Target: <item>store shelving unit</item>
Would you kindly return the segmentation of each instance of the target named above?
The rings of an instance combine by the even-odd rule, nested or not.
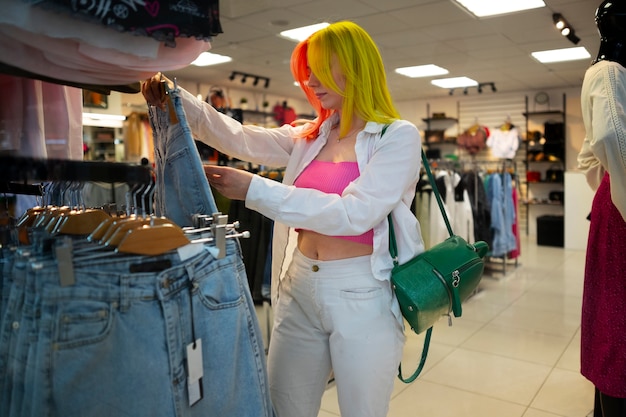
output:
[[[564,182],[566,139],[565,127],[566,123],[566,95],[563,93],[561,110],[529,111],[529,99],[527,95],[524,115],[526,122],[526,128],[527,136],[525,141],[526,159],[526,174],[524,202],[527,211],[526,220],[526,233],[529,234],[529,213],[533,206],[551,206],[557,208],[550,211],[557,215],[562,215],[564,211]],[[546,138],[546,133],[545,129],[546,123],[562,124],[562,134],[557,137]],[[559,199],[550,199],[550,194],[559,195]],[[536,126],[543,125],[543,131],[537,130]],[[531,132],[538,132],[534,137]]]

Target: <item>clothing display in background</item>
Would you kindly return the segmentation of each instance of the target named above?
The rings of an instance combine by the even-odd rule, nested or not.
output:
[[[294,109],[289,106],[285,100],[282,104],[276,104],[273,109],[274,117],[279,126],[285,124],[289,124],[296,120],[296,114]]]
[[[477,170],[463,172],[462,179],[468,192],[473,214],[474,228],[474,236],[476,240],[481,240],[487,242],[490,248],[492,247],[493,233],[491,227],[491,207],[484,184],[484,173]]]
[[[485,126],[475,124],[457,137],[457,146],[462,149],[466,150],[470,155],[474,155],[485,149],[487,139],[490,135],[489,129]]]
[[[520,136],[518,128],[505,123],[498,129],[492,129],[486,143],[491,150],[492,155],[497,158],[506,159],[514,159],[520,143]]]
[[[491,246],[491,256],[498,257],[504,257],[510,252],[517,249],[517,242],[513,232],[513,226],[516,221],[516,213],[513,205],[512,190],[512,179],[510,173],[507,172],[503,173],[496,173],[489,175],[486,181],[486,192],[490,205],[491,227],[493,231],[493,238]]]
[[[228,215],[230,219],[236,219],[240,224],[241,230],[254,230],[253,236],[240,242],[250,289],[254,301],[258,303],[270,297],[263,295],[263,285],[266,278],[266,269],[271,265],[270,248],[273,224],[272,220],[256,212],[245,207],[245,202],[240,200],[231,200]]]
[[[435,169],[433,175],[444,204],[444,208],[454,230],[470,243],[474,243],[474,223],[471,202],[461,176],[453,170],[441,169]],[[415,202],[413,208],[417,218],[418,218],[425,247],[429,248],[443,241],[449,236],[446,225],[441,215],[436,215],[440,210],[427,177],[423,175],[417,185]]]
[[[75,88],[29,79],[0,74],[0,87],[3,92],[0,96],[0,151],[10,152],[14,156],[79,160],[83,158],[82,115],[82,90]]]
[[[127,116],[125,123],[124,136],[124,156],[126,161],[133,162],[139,162],[142,158],[146,158],[151,161],[154,159],[154,145],[152,139],[152,133],[147,114],[143,113],[133,112]]]

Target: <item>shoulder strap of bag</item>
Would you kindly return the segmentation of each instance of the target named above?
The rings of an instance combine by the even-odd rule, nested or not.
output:
[[[432,173],[424,149],[421,150],[422,161],[434,194],[443,217],[450,236],[453,236],[453,232],[443,204],[443,202]],[[428,353],[433,328],[431,326],[426,332],[419,365],[412,375],[407,378],[403,377],[402,372],[402,366],[400,362],[398,369],[398,378],[405,383],[411,383],[420,375],[425,365]],[[389,250],[393,260],[394,266],[399,265],[397,253],[397,245],[395,237],[395,232],[392,219],[392,215],[390,212],[388,216],[389,228]],[[381,136],[384,134],[388,126],[386,125],[382,131]]]
[[[421,153],[423,165],[426,172],[433,192],[436,198],[440,211],[442,214],[447,229],[450,236],[454,235],[453,231],[446,212],[442,198],[439,192],[426,155],[423,149],[422,149]],[[391,212],[388,216],[390,237],[389,242],[389,250],[395,265],[398,265],[397,247]],[[383,128],[381,135],[385,132],[388,125]]]

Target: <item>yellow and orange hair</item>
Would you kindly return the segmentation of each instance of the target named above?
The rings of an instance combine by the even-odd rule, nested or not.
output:
[[[320,102],[308,84],[309,75],[311,71],[324,86],[341,95],[343,100],[340,124],[340,135],[346,135],[351,127],[353,118],[356,115],[365,120],[389,124],[400,116],[393,103],[388,89],[383,61],[377,46],[367,32],[355,23],[348,21],[340,21],[314,33],[295,47],[291,59],[291,72],[319,116],[302,135],[308,139],[313,139],[318,136],[320,125],[333,114],[334,110],[323,109]],[[341,91],[333,79],[333,65],[338,65],[345,78],[345,89]]]

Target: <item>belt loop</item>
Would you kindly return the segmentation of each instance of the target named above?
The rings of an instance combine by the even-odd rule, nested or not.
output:
[[[190,284],[193,284],[196,276],[195,271],[196,271],[196,267],[195,267],[198,262],[194,262],[193,265],[190,261],[185,263],[185,268],[187,272],[187,278]]]
[[[124,312],[128,311],[130,307],[129,284],[130,276],[122,274],[120,277],[119,289],[120,297],[119,301],[120,305],[119,308],[120,312]]]

